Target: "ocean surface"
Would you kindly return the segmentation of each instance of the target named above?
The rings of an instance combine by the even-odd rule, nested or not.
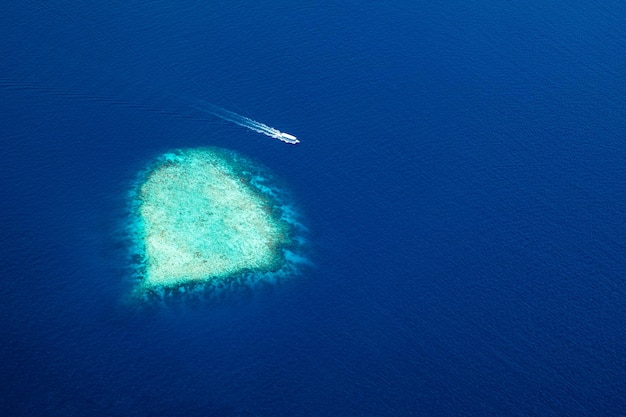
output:
[[[61,1],[27,0],[0,4],[0,416],[626,416],[626,4],[623,0],[524,1],[305,1]],[[220,302],[178,302],[146,309],[128,302],[128,258],[124,238],[128,193],[139,171],[156,156],[172,149],[203,146],[229,148],[269,168],[292,197],[309,230],[307,254],[312,264],[299,275],[271,289],[233,295]],[[218,119],[189,105],[190,100],[218,105],[297,136],[302,142],[295,147]]]

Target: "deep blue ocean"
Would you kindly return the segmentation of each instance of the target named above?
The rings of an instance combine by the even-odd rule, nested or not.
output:
[[[61,1],[25,0],[0,4],[0,416],[626,416],[626,4],[623,0],[524,1],[255,1]],[[271,290],[232,295],[221,302],[181,302],[149,308],[128,304],[128,258],[123,236],[129,191],[139,171],[156,156],[173,149],[203,146],[229,148],[269,168],[294,200],[309,230],[307,253],[313,266]],[[298,136],[302,143],[293,146],[198,112],[184,103],[202,99]]]

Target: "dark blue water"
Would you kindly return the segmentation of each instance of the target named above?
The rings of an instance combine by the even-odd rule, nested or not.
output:
[[[0,329],[0,414],[8,416],[461,416],[626,416],[626,71],[626,5],[618,0],[569,1],[329,2],[284,1],[260,2],[80,2],[76,5],[31,0],[0,5],[0,191]],[[125,303],[127,267],[120,226],[126,218],[126,194],[137,172],[154,156],[174,148],[210,145],[233,149],[272,169],[290,191],[307,219],[315,267],[285,286],[215,304],[139,310]],[[204,99],[298,136],[303,143],[294,147],[193,111],[176,98]]]

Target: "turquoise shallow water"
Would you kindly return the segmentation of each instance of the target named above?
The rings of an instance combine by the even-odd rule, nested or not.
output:
[[[293,202],[286,199],[288,193],[272,184],[272,176],[267,169],[235,153],[223,149],[205,148],[171,150],[154,160],[140,175],[129,197],[131,214],[127,228],[131,242],[129,256],[135,265],[133,273],[136,287],[133,291],[139,300],[157,294],[162,301],[164,291],[174,293],[166,296],[184,302],[190,291],[209,298],[211,292],[233,292],[232,296],[237,298],[238,287],[254,291],[255,287],[274,284],[285,279],[295,279],[307,261],[305,228]]]
[[[0,248],[2,338],[0,364],[4,393],[0,398],[1,415],[238,416],[536,415],[622,415],[625,409],[626,345],[623,336],[626,257],[625,121],[623,64],[626,11],[621,1],[507,4],[491,1],[428,3],[364,2],[319,5],[302,2],[231,2],[227,4],[144,2],[63,4],[33,1],[0,5],[1,151],[0,156]],[[204,146],[230,148],[270,168],[279,187],[290,190],[309,227],[314,267],[297,280],[214,304],[198,302],[137,310],[121,301],[126,290],[127,246],[119,238],[128,215],[126,194],[146,163],[169,149]],[[212,117],[187,104],[189,96],[199,98],[297,135],[302,142],[295,147]]]

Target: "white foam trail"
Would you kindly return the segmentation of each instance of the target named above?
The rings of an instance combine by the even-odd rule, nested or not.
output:
[[[220,107],[210,103],[204,102],[200,104],[196,103],[190,103],[199,110],[207,112],[219,118],[236,124],[254,131],[282,141],[289,144],[298,144],[300,141],[294,136],[290,134],[282,132],[277,129],[251,119]]]
[[[301,142],[294,136],[259,122],[207,102],[187,98],[182,100],[196,109],[254,131],[282,141],[289,144],[297,144]],[[32,83],[10,79],[5,79],[0,76],[0,87],[27,90],[67,97],[76,98],[86,100],[118,104],[128,107],[142,109],[172,115],[177,115],[177,113],[147,105],[135,104],[121,99],[91,94],[65,89],[59,89],[52,87],[45,87]],[[180,116],[189,116],[184,114]]]

